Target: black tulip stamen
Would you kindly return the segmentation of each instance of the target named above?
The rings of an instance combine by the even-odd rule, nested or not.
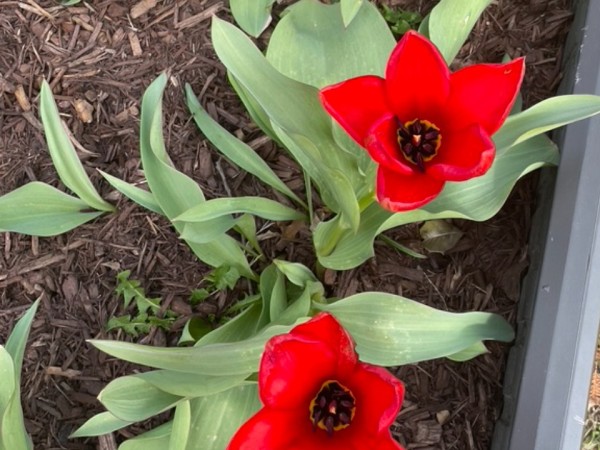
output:
[[[441,144],[441,137],[440,130],[432,123],[425,120],[416,119],[399,125],[397,132],[397,137],[399,146],[404,157],[411,163],[416,165],[419,171],[425,172],[425,163],[435,157]]]
[[[314,432],[318,428],[325,430],[330,437],[334,432],[345,428],[349,426],[354,416],[355,410],[355,400],[350,390],[349,390],[336,381],[326,381],[322,386],[319,392],[312,401],[310,407],[310,415]]]

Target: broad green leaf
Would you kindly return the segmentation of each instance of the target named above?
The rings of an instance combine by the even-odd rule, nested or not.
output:
[[[204,336],[196,342],[195,347],[206,346],[204,345],[241,341],[255,335],[260,326],[258,324],[261,311],[261,304],[255,303],[249,307],[235,317]]]
[[[244,381],[251,373],[232,376],[214,376],[194,374],[182,372],[177,372],[169,370],[155,370],[131,376],[151,384],[158,389],[166,393],[177,396],[190,398],[211,395],[218,393],[244,383]]]
[[[227,445],[240,426],[256,412],[260,409],[261,405],[259,400],[256,384],[238,387],[212,396],[191,400],[191,424],[188,442],[187,450],[224,450]]]
[[[259,327],[263,327],[279,318],[288,305],[288,300],[287,295],[285,278],[282,272],[278,270],[276,264],[271,264],[261,272],[259,288],[262,299],[262,309],[258,324]]]
[[[141,435],[126,441],[120,445],[118,450],[163,450],[168,449],[173,423],[174,422],[170,421]]]
[[[267,51],[267,59],[279,72],[292,79],[319,88],[337,83],[351,78],[370,74],[383,76],[389,56],[396,43],[393,35],[383,17],[372,3],[359,0],[344,1],[340,4],[328,5],[311,0],[303,0],[290,7],[288,12],[277,25],[271,37]]]
[[[238,95],[248,112],[253,121],[260,127],[263,132],[275,142],[280,144],[279,140],[276,135],[272,127],[270,119],[263,107],[258,102],[255,98],[250,95],[247,91],[235,78],[229,71],[228,74],[228,78],[230,83]]]
[[[316,182],[324,200],[333,211],[339,212],[342,207],[355,209],[352,203],[335,204],[335,199],[347,196],[348,186],[352,192],[354,186],[358,186],[357,179],[356,161],[338,147],[332,137],[331,120],[324,111],[319,101],[317,89],[290,79],[273,68],[254,44],[240,30],[214,16],[212,28],[212,39],[215,50],[220,59],[240,85],[244,88],[248,95],[252,96],[269,117],[273,129],[281,139],[286,137],[285,145],[292,152],[303,168]],[[340,174],[336,178],[347,177],[346,183],[331,182],[328,176],[334,170]],[[350,223],[354,223],[355,217],[346,213]],[[326,198],[327,191],[336,193]]]
[[[565,95],[550,98],[538,103],[524,111],[510,116],[499,131],[492,136],[497,148],[507,148],[550,130],[587,118],[600,113],[600,96],[592,95]]]
[[[20,380],[21,374],[21,370],[25,348],[35,314],[39,305],[40,300],[38,298],[15,325],[10,335],[7,340],[5,347],[6,351],[11,355],[14,366],[15,374],[15,380]]]
[[[15,325],[4,347],[0,347],[3,357],[0,363],[2,373],[12,368],[9,382],[1,378],[9,387],[12,383],[12,394],[7,398],[8,388],[0,394],[0,450],[33,450],[33,445],[25,428],[20,397],[20,383],[21,369],[24,352],[33,319],[39,304],[39,300],[33,304]],[[11,364],[7,363],[10,358]]]
[[[279,271],[280,271],[285,275],[287,279],[297,286],[304,287],[309,282],[316,282],[318,281],[314,274],[304,265],[299,263],[294,263],[283,260],[275,259],[273,262]]]
[[[471,31],[476,22],[486,7],[490,4],[492,0],[440,0],[428,16],[428,23],[422,26],[426,27],[429,33],[429,38],[438,48],[448,64],[452,63]]]
[[[227,375],[241,375],[258,371],[259,359],[263,351],[266,341],[272,337],[289,331],[291,326],[274,325],[266,329],[257,336],[241,341],[232,343],[214,344],[188,348],[160,348],[124,342],[94,340],[90,341],[95,347],[104,352],[120,359],[152,367],[182,372],[193,373],[216,376]]]
[[[236,224],[234,228],[240,235],[244,237],[256,252],[261,255],[263,254],[261,247],[258,240],[257,233],[256,220],[254,216],[250,214],[244,214],[236,219]]]
[[[343,171],[332,169],[323,164],[316,145],[309,139],[301,135],[289,135],[276,125],[272,126],[282,142],[298,162],[306,173],[314,180],[319,187],[319,193],[324,203],[333,211],[340,213],[345,227],[350,228],[354,231],[358,228],[360,211],[357,199],[354,191],[354,187]],[[354,167],[354,173],[359,174]]]
[[[509,343],[514,337],[514,333],[510,325],[501,316],[482,312],[452,313],[435,309],[405,298],[391,294],[375,292],[368,292],[351,296],[329,305],[315,304],[316,308],[332,313],[349,332],[356,342],[356,348],[361,360],[373,364],[385,366],[403,365],[446,356],[459,354],[485,340],[495,340]]]
[[[156,387],[150,383],[136,376],[123,376],[112,381],[98,394],[98,399],[106,408],[111,413],[116,417],[124,421],[141,421],[175,406],[181,399],[181,397],[166,393]]]
[[[356,16],[364,2],[364,0],[341,0],[340,2],[341,10],[344,26],[348,27]]]
[[[301,318],[308,316],[312,305],[312,296],[315,291],[321,294],[323,290],[321,283],[307,282],[305,286],[298,297],[289,299],[287,308],[276,317],[273,317],[273,322],[278,324],[287,325],[293,324]]]
[[[190,223],[201,222],[228,215],[239,213],[246,213],[269,220],[276,221],[283,221],[302,220],[307,218],[304,215],[295,210],[276,201],[260,197],[247,196],[231,198],[232,197],[213,199],[191,208],[173,219],[173,221]]]
[[[190,86],[187,83],[185,87],[187,105],[197,125],[205,136],[218,150],[237,166],[254,175],[267,185],[303,205],[304,204],[272,170],[258,154],[249,146],[238,139],[222,127],[213,119],[208,114],[202,107]]]
[[[142,162],[151,192],[161,209],[170,220],[192,207],[205,201],[205,197],[197,183],[173,167],[165,150],[162,128],[162,96],[167,80],[166,76],[163,72],[147,89],[143,97],[141,111],[140,138],[140,147]],[[240,273],[249,278],[255,278],[238,243],[230,236],[223,234],[220,238],[206,243],[187,242],[195,254],[204,262],[214,267],[229,265],[238,269]],[[226,218],[221,218],[212,223],[216,227],[221,227]],[[182,233],[183,225],[173,224],[178,231]],[[198,227],[207,227],[206,223]]]
[[[89,206],[81,200],[71,196],[49,185],[39,182],[31,182],[0,197],[0,209],[2,213],[0,217],[0,231],[9,231],[38,236],[54,236],[68,231],[94,219],[103,213],[97,211],[89,212]]]
[[[185,400],[177,405],[174,416],[172,429],[169,443],[168,450],[185,450],[187,446],[190,435],[191,415],[191,406],[189,400]],[[192,444],[197,445],[197,441]]]
[[[33,445],[31,439],[27,433],[24,422],[20,398],[20,389],[16,388],[5,410],[3,416],[0,416],[0,450],[33,450]]]
[[[1,344],[0,347],[0,380],[3,380],[0,384],[0,418],[1,418],[11,399],[15,391],[16,385],[15,370],[12,358],[11,356]]]
[[[323,266],[338,270],[346,270],[357,266],[373,256],[373,243],[376,236],[386,230],[405,224],[435,219],[460,218],[483,222],[496,214],[505,202],[513,186],[519,178],[536,169],[546,165],[556,165],[558,161],[558,152],[555,144],[544,135],[539,135],[503,151],[498,150],[496,159],[490,169],[485,175],[460,183],[447,183],[440,196],[423,208],[409,212],[393,214],[383,209],[375,201],[362,211],[358,233],[353,234],[342,230],[341,235],[335,220],[319,224],[314,236],[314,240],[320,262]],[[335,247],[330,249],[330,244],[333,240]],[[324,254],[323,249],[332,250]]]
[[[473,345],[457,353],[447,356],[448,359],[458,362],[463,362],[474,358],[478,356],[489,352],[484,343],[482,342],[478,342]]]
[[[231,12],[235,20],[238,24],[245,32],[254,37],[258,37],[268,26],[272,20],[271,15],[272,6],[275,0],[229,0]]]
[[[69,437],[71,438],[97,436],[107,434],[125,427],[135,422],[133,421],[125,421],[118,418],[109,412],[102,412],[89,419],[73,433]]]
[[[149,210],[161,215],[165,215],[164,214],[151,192],[140,188],[102,171],[98,170],[103,177],[107,180],[112,187],[136,203]]]
[[[63,127],[56,104],[54,100],[48,83],[44,80],[40,90],[40,114],[50,155],[57,172],[62,182],[89,206],[101,211],[114,211],[114,207],[102,199],[94,187],[86,173],[68,136]]]

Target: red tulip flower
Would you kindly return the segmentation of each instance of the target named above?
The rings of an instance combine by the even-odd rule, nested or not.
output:
[[[491,137],[506,119],[517,96],[524,75],[524,59],[520,58],[506,64],[480,64],[469,66],[452,73],[439,52],[431,42],[414,31],[408,31],[398,43],[390,56],[384,78],[376,76],[362,76],[322,89],[319,97],[326,110],[358,144],[365,148],[378,165],[376,187],[377,199],[383,207],[394,212],[415,209],[433,200],[441,191],[446,181],[463,181],[485,174],[493,162],[495,150]]]
[[[309,321],[294,328],[287,334],[274,337],[268,341],[260,363],[259,378],[259,395],[264,406],[237,431],[226,450],[402,450],[401,446],[392,439],[389,427],[396,417],[402,403],[404,391],[403,385],[385,369],[359,362],[350,336],[329,313],[321,313]]]

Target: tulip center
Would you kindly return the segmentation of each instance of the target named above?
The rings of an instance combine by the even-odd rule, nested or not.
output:
[[[313,430],[320,428],[326,431],[330,437],[333,435],[334,431],[338,431],[349,426],[355,414],[355,399],[350,390],[341,384],[334,380],[327,380],[321,387],[320,391],[311,402],[310,407],[310,417],[313,424]]]
[[[425,168],[424,163],[434,158],[441,144],[441,134],[439,128],[432,123],[426,120],[415,119],[400,125],[397,131],[397,137],[399,145],[403,155],[408,161],[417,166],[419,171],[425,172]]]

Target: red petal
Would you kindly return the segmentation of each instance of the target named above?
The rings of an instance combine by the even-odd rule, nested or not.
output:
[[[305,414],[305,417],[300,416],[298,411],[275,411],[267,408],[263,408],[239,428],[228,445],[227,450],[287,450],[290,448],[303,448],[302,443],[310,432],[310,423],[308,410]]]
[[[358,362],[358,357],[354,349],[354,344],[350,335],[330,313],[319,313],[310,320],[293,328],[289,333],[293,336],[308,340],[320,341],[324,345],[328,347],[332,353],[336,355],[336,371],[330,374],[333,378],[353,370]]]
[[[259,387],[260,397],[264,405],[277,409],[288,409],[299,408],[305,410],[308,418],[310,402],[317,394],[323,382],[331,378],[336,372],[337,356],[325,343],[288,334],[273,337],[268,341],[260,363],[259,376]]]
[[[450,81],[451,88],[447,108],[459,128],[474,123],[480,123],[490,136],[497,131],[506,119],[517,97],[524,74],[524,58],[519,58],[506,64],[479,64],[466,67],[452,74]]]
[[[374,161],[387,168],[400,174],[412,175],[415,171],[414,166],[409,163],[401,153],[398,143],[397,132],[398,126],[397,119],[392,115],[387,115],[375,124],[371,129],[365,141],[365,146],[371,157]]]
[[[391,211],[396,212],[405,211],[415,209],[433,200],[441,191],[445,182],[420,173],[413,175],[401,175],[396,172],[390,170],[383,166],[379,166],[377,174],[377,198],[382,207]]]
[[[446,102],[450,91],[450,72],[443,58],[435,46],[428,40],[414,31],[408,31],[398,43],[392,53],[386,69],[386,80],[387,100],[392,110],[400,120],[404,122],[419,118],[428,120],[434,123],[439,123],[438,116]]]
[[[368,131],[375,122],[390,111],[385,98],[384,80],[376,76],[363,76],[342,82],[338,84],[324,88],[320,92],[320,99],[325,109],[359,145],[363,146]]]
[[[382,368],[360,363],[348,383],[349,387],[356,399],[356,414],[350,427],[358,427],[366,436],[377,436],[386,430],[395,421],[403,401],[404,393],[404,385],[388,371]]]
[[[463,130],[448,132],[442,135],[442,144],[437,155],[427,165],[427,174],[437,179],[447,181],[464,181],[485,174],[493,162],[495,154],[495,147],[493,141],[480,125],[473,125]]]

